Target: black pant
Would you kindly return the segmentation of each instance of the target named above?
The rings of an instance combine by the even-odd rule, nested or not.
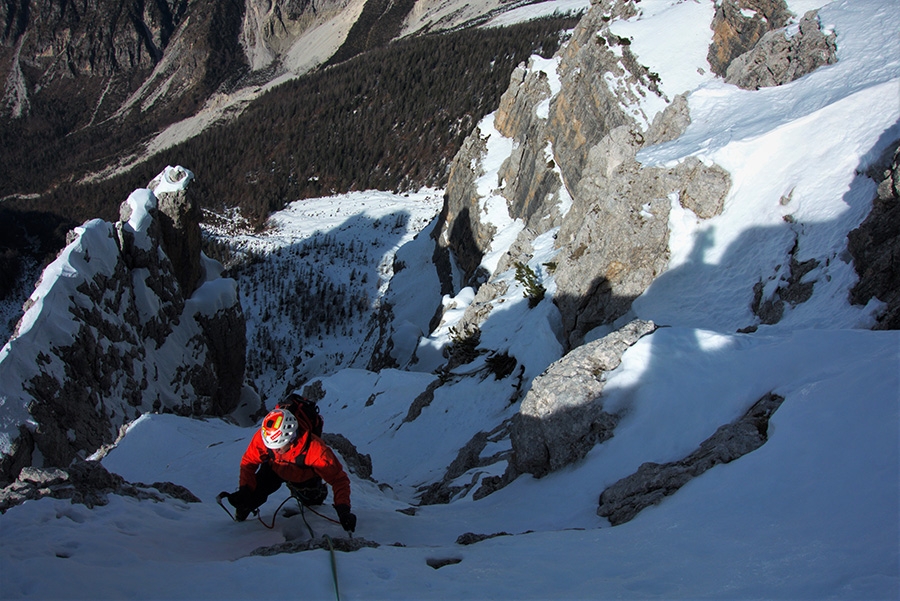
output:
[[[265,503],[269,496],[280,488],[286,481],[274,472],[268,463],[263,463],[256,472],[256,488],[252,491],[244,491],[229,498],[230,503],[245,516]],[[295,483],[291,482],[287,483],[292,495],[296,497],[305,505],[321,505],[327,495],[327,489],[319,476],[315,476],[305,481]]]

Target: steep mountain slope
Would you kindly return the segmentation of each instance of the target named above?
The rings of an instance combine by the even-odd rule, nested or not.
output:
[[[211,95],[246,72],[246,62],[237,37],[244,8],[240,2],[127,2],[120,0],[38,3],[29,1],[3,4],[0,16],[5,25],[0,48],[0,65],[4,87],[3,134],[18,137],[24,146],[16,152],[4,152],[4,162],[9,170],[2,191],[3,195],[28,192],[43,192],[93,161],[110,162],[147,134],[196,112]],[[95,148],[102,139],[103,148]]]
[[[407,197],[371,191],[297,204],[275,217],[271,231],[237,236],[234,252],[250,258],[235,274],[260,358],[251,375],[268,403],[295,387],[316,399],[352,476],[353,505],[361,520],[353,540],[328,521],[310,516],[313,530],[279,511],[281,492],[262,508],[271,530],[253,521],[235,525],[214,503],[215,493],[235,486],[238,460],[254,427],[150,414],[133,423],[116,446],[92,457],[127,480],[85,485],[81,468],[25,470],[4,493],[3,587],[14,597],[60,597],[75,589],[93,597],[176,598],[268,598],[260,584],[299,570],[308,596],[380,598],[895,598],[900,591],[898,407],[900,340],[896,331],[870,331],[896,311],[890,284],[858,297],[854,253],[890,258],[898,168],[898,18],[891,2],[794,2],[779,39],[814,38],[830,48],[811,72],[773,87],[746,90],[710,74],[710,45],[724,43],[716,16],[770,22],[771,5],[648,1],[597,3],[554,58],[535,57],[516,71],[497,111],[480,121],[458,155],[440,208],[436,190]],[[760,69],[760,43],[775,63],[782,47],[759,24],[743,64]],[[312,295],[340,306],[304,315],[287,307]],[[859,270],[891,276],[890,261],[875,258]],[[334,572],[324,533],[340,543]]]
[[[388,189],[411,189],[445,180],[449,163],[472,124],[493,108],[514,66],[533,52],[553,53],[573,18],[514,28],[456,32],[443,43],[440,36],[407,36],[404,44],[380,48],[326,70],[319,69],[341,45],[363,5],[308,3],[196,3],[175,5],[132,3],[61,3],[46,11],[31,10],[31,1],[0,6],[6,28],[0,40],[0,62],[10,94],[25,94],[18,109],[0,113],[0,137],[18,143],[0,145],[0,199],[0,299],[27,278],[33,284],[33,266],[25,274],[23,266],[47,263],[64,244],[65,232],[92,217],[113,221],[121,198],[156,175],[163,164],[190,164],[208,175],[195,187],[204,208],[238,207],[259,228],[269,214],[297,198],[376,186]],[[207,184],[225,180],[219,172],[243,171],[233,186],[208,190]],[[94,11],[116,13],[108,36],[104,36]],[[150,36],[156,52],[140,52],[139,35]],[[528,20],[554,12],[539,5],[529,9]],[[273,171],[257,168],[273,159],[279,163]],[[172,19],[158,18],[157,11],[172,12]],[[65,66],[65,56],[82,58]],[[408,157],[425,158],[417,166]]]
[[[233,0],[226,2],[141,1],[103,0],[79,4],[68,0],[43,6],[29,0],[0,6],[0,21],[5,25],[0,40],[0,77],[4,82],[2,131],[11,138],[20,137],[24,147],[2,153],[9,172],[0,187],[1,196],[44,193],[71,180],[106,178],[165,148],[184,141],[220,120],[232,118],[263,92],[329,63],[333,64],[386,45],[401,35],[401,24],[411,6],[381,6],[378,1],[316,2]],[[469,5],[470,19],[453,25],[467,27],[498,7]],[[374,35],[371,30],[384,20],[387,31]],[[572,8],[584,10],[585,2]]]

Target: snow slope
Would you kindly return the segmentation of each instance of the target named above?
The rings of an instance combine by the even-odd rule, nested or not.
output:
[[[514,599],[693,598],[736,599],[897,599],[900,595],[900,334],[866,330],[879,303],[853,308],[845,299],[855,277],[845,257],[845,236],[868,212],[875,184],[860,174],[888,143],[899,137],[900,18],[891,0],[826,4],[820,18],[838,33],[839,62],[777,89],[746,92],[704,77],[690,82],[692,124],[683,137],[638,157],[654,165],[696,156],[729,168],[734,184],[722,215],[702,222],[682,209],[672,211],[671,268],[634,304],[634,314],[666,325],[631,348],[607,381],[608,404],[628,410],[613,438],[592,450],[582,462],[537,480],[527,475],[478,502],[467,496],[407,514],[418,485],[439,479],[458,448],[476,432],[491,430],[514,412],[508,381],[471,375],[481,364],[462,365],[416,420],[403,423],[413,399],[435,376],[428,371],[341,369],[322,378],[327,395],[321,404],[327,431],[341,433],[372,458],[374,482],[351,475],[358,536],[382,545],[335,556],[341,599]],[[300,517],[277,516],[272,531],[255,520],[234,524],[214,502],[216,493],[236,487],[238,462],[252,431],[218,420],[200,421],[150,414],[138,420],[102,463],[132,482],[171,481],[189,488],[203,503],[140,501],[112,496],[108,505],[91,509],[52,498],[24,504],[0,516],[0,589],[3,598],[271,599],[273,594],[315,599],[335,599],[328,551],[248,556],[257,548],[309,537]],[[770,390],[786,398],[769,425],[769,440],[760,449],[705,474],[626,524],[614,528],[595,514],[601,490],[644,463],[677,460]],[[497,273],[511,288],[482,327],[482,347],[509,348],[533,378],[558,356],[551,302],[530,310],[512,273]],[[654,21],[699,8],[693,3],[643,0],[641,17],[616,25],[633,37],[633,51],[656,72],[686,82],[699,53],[660,52],[671,40]],[[811,300],[786,311],[782,321],[747,335],[734,332],[755,322],[747,307],[753,282],[776,288],[794,245],[800,261],[815,257],[821,264],[806,278],[816,283]],[[360,241],[361,233],[342,226],[373,208],[393,201],[380,191],[333,199],[345,212],[336,223],[329,215],[278,216],[278,236],[308,237],[314,229]],[[436,362],[451,326],[474,295],[462,290],[440,328],[422,341],[417,351]],[[426,262],[411,261],[394,278],[411,297],[418,277],[427,283]],[[311,515],[315,535],[343,536],[338,526]],[[552,258],[551,233],[537,244],[533,267]],[[686,20],[678,36],[705,36],[708,22]],[[459,534],[508,534],[471,545],[456,544]],[[495,474],[505,466],[497,464],[462,475],[466,482]],[[268,522],[286,494],[279,490],[262,509]],[[404,318],[414,328],[431,317],[407,308]],[[502,437],[486,447],[483,457],[509,447]],[[798,14],[822,3],[790,2]],[[428,560],[459,560],[438,570]],[[554,291],[552,276],[543,273],[549,296]],[[399,256],[416,243],[407,239]]]

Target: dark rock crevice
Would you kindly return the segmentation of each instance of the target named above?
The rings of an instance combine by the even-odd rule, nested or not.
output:
[[[509,435],[509,419],[489,432],[482,431],[475,434],[471,440],[459,450],[457,456],[447,469],[441,481],[421,489],[420,505],[446,504],[459,495],[465,495],[481,482],[481,486],[473,494],[473,498],[477,500],[501,488],[513,480],[516,476],[514,469],[508,466],[502,476],[490,476],[482,478],[483,473],[475,473],[469,482],[463,485],[452,483],[474,468],[485,467],[510,459],[511,450],[502,451],[483,458],[482,453],[489,443],[499,441]]]
[[[873,329],[900,329],[900,142],[894,142],[886,154],[890,158],[877,162],[870,171],[870,176],[880,185],[870,213],[860,226],[848,234],[848,249],[853,258],[859,280],[850,292],[850,301],[854,304],[866,305],[874,296],[886,304]]]

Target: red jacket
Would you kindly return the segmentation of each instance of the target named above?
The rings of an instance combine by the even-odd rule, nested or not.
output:
[[[287,482],[302,482],[318,475],[333,488],[334,505],[350,505],[350,482],[339,460],[331,449],[318,437],[309,432],[302,432],[295,441],[282,451],[269,450],[264,444],[260,430],[256,430],[241,460],[239,485],[246,485],[255,490],[256,486],[256,470],[264,463],[269,462],[274,472]],[[309,443],[304,457],[303,451],[307,444],[307,439]]]

